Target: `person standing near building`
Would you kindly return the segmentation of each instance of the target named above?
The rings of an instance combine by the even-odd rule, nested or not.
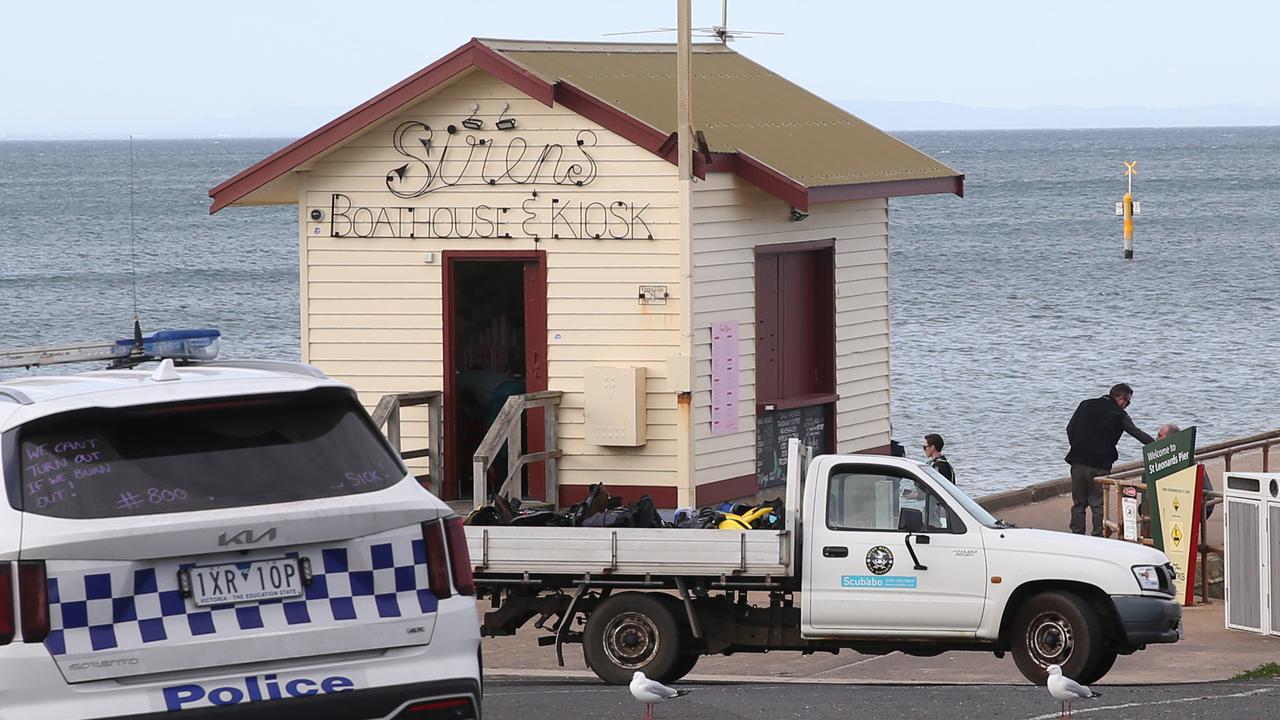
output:
[[[1120,383],[1113,386],[1107,395],[1081,401],[1068,423],[1067,432],[1070,449],[1064,460],[1071,465],[1072,501],[1070,528],[1073,533],[1084,534],[1086,507],[1092,511],[1092,534],[1100,537],[1103,533],[1103,492],[1095,478],[1109,474],[1118,457],[1117,444],[1122,434],[1127,433],[1145,445],[1154,439],[1136,426],[1126,411],[1134,392],[1128,384]]]
[[[944,441],[940,434],[931,433],[924,436],[923,452],[928,459],[927,464],[949,480],[954,484],[955,480],[954,469],[942,452]]]

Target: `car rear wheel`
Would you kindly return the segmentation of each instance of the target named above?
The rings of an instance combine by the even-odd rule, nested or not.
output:
[[[1047,684],[1047,668],[1054,664],[1059,665],[1064,675],[1073,679],[1088,677],[1103,659],[1104,652],[1101,621],[1094,612],[1078,595],[1067,592],[1047,592],[1032,597],[1020,608],[1014,622],[1011,639],[1012,651],[1017,667],[1028,680],[1039,685]]]
[[[584,657],[587,664],[600,679],[615,685],[628,684],[637,670],[654,679],[669,679],[681,658],[681,631],[666,603],[644,593],[629,592],[611,596],[591,612],[584,630]]]

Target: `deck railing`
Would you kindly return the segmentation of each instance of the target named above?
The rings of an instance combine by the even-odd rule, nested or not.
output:
[[[520,497],[523,468],[532,463],[545,462],[545,502],[558,510],[558,461],[563,452],[558,448],[558,409],[563,393],[559,391],[543,391],[510,396],[473,455],[473,499],[477,507],[483,505],[488,497],[486,481],[489,469],[498,456],[505,443],[507,451],[507,465],[505,477],[496,494],[507,498]],[[534,453],[524,453],[522,442],[525,413],[532,408],[544,408],[544,450]]]
[[[1122,488],[1131,487],[1144,494],[1148,486],[1139,480],[1133,480],[1143,474],[1142,463],[1122,467],[1108,476],[1097,479],[1103,488],[1104,527],[1114,523],[1118,528],[1118,533],[1123,539],[1152,546],[1154,542],[1150,537],[1150,516],[1143,514],[1138,517],[1138,538],[1123,537],[1122,526]],[[1280,443],[1280,429],[1269,432],[1226,441],[1197,448],[1195,454],[1196,463],[1200,463],[1221,458],[1224,466],[1224,474],[1232,471],[1232,458],[1242,453],[1261,450],[1261,472],[1270,472],[1270,448]],[[1223,493],[1219,491],[1205,492],[1205,500],[1200,520],[1201,536],[1198,551],[1200,555],[1200,589],[1201,602],[1207,602],[1209,593],[1209,578],[1207,570],[1208,555],[1213,552],[1223,557],[1223,547],[1210,545],[1204,538],[1209,509],[1223,503]]]
[[[385,426],[385,434],[395,450],[406,460],[427,457],[429,462],[427,481],[433,491],[438,491],[438,480],[443,478],[442,440],[443,436],[443,393],[439,391],[418,391],[383,395],[371,416],[374,423],[380,430]],[[405,451],[401,445],[401,408],[428,405],[428,447]]]

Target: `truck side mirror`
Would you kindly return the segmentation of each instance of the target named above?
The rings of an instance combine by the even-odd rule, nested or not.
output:
[[[924,533],[926,529],[922,511],[917,509],[909,508],[902,508],[900,511],[898,529],[911,533]]]

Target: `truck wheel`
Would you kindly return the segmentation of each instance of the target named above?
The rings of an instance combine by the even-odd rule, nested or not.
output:
[[[662,682],[673,683],[681,679],[690,673],[696,665],[701,656],[697,654],[687,653],[679,656],[670,673],[665,677],[661,679]]]
[[[584,630],[584,657],[587,664],[599,678],[608,683],[618,685],[629,684],[635,671],[644,672],[646,676],[656,679],[669,678],[681,657],[680,630],[666,604],[644,593],[630,592],[611,596],[591,612]]]
[[[683,600],[678,597],[665,593],[649,593],[665,605],[675,621],[680,631],[680,640],[682,653],[667,676],[657,679],[665,683],[672,683],[678,681],[692,671],[702,654],[696,651],[699,644],[693,637],[691,628],[687,620],[687,613]]]
[[[1066,676],[1074,679],[1085,677],[1097,667],[1104,653],[1101,622],[1091,608],[1078,596],[1065,592],[1047,592],[1032,597],[1020,608],[1015,618],[1011,640],[1013,656],[1017,667],[1027,679],[1038,685],[1046,685],[1048,665],[1058,664]]]
[[[1112,668],[1118,656],[1116,652],[1108,650],[1102,653],[1102,656],[1092,672],[1086,674],[1080,678],[1077,678],[1077,682],[1087,686],[1095,683],[1102,679]]]

